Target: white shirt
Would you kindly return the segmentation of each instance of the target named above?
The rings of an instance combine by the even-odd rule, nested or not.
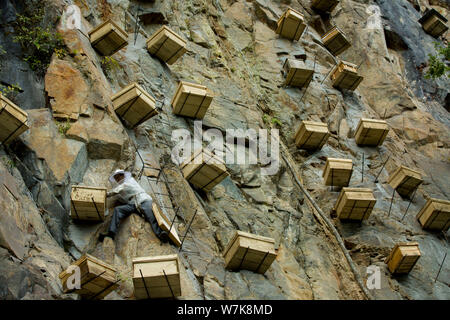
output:
[[[110,195],[118,195],[119,199],[123,202],[127,204],[134,204],[138,207],[145,201],[152,200],[151,196],[146,193],[144,189],[140,186],[133,177],[126,178],[109,192]]]

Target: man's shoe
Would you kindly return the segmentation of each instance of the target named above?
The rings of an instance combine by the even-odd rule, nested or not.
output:
[[[160,239],[163,243],[167,243],[168,242],[170,238],[169,239],[169,235],[166,231],[162,231],[160,234],[159,239],[160,237]]]
[[[100,241],[98,242],[103,242],[105,237],[110,237],[113,241],[114,239],[115,234],[111,232],[106,232],[108,233],[102,233],[100,234],[98,240]]]

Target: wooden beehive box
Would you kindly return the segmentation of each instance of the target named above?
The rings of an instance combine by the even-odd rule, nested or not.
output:
[[[445,232],[449,229],[450,223],[450,201],[446,200],[429,198],[423,208],[420,211],[417,216],[419,222],[424,229],[436,230]]]
[[[112,266],[88,254],[85,254],[72,265],[79,266],[81,278],[80,281],[81,289],[67,289],[67,281],[69,277],[74,274],[66,271],[61,272],[59,276],[65,293],[69,293],[74,292],[88,299],[102,299],[117,288],[118,286],[116,278],[116,269]]]
[[[186,41],[173,31],[165,26],[163,26],[153,34],[147,41],[147,48],[150,53],[166,63],[170,65],[177,61],[187,50],[186,45]]]
[[[114,22],[111,20],[107,20],[89,32],[90,41],[92,45],[98,52],[104,56],[110,56],[125,47],[128,43],[128,34]]]
[[[438,37],[442,35],[448,30],[448,26],[445,24],[449,21],[437,11],[435,9],[431,9],[431,10],[426,11],[425,15],[420,19],[419,20],[419,24],[420,22],[422,26],[425,31],[434,37]]]
[[[419,248],[419,244],[416,242],[410,242],[408,243],[400,243],[395,245],[387,259],[384,261],[387,263],[389,271],[394,274],[406,274],[410,272],[420,257],[421,255]]]
[[[161,229],[167,232],[169,232],[169,236],[172,241],[177,247],[181,247],[181,241],[174,225],[171,228],[172,221],[170,221],[161,209],[159,205],[154,201],[153,200],[152,206],[153,212],[154,214],[158,224]]]
[[[29,129],[28,124],[28,114],[0,93],[0,144],[6,144],[12,141],[21,134]]]
[[[298,148],[309,150],[321,149],[328,139],[330,135],[327,124],[325,123],[309,121],[302,121],[302,122],[295,136],[295,142]]]
[[[207,191],[209,191],[229,175],[223,160],[205,149],[198,149],[193,153],[191,157],[180,166],[185,179],[198,188]]]
[[[389,127],[386,121],[382,120],[366,119],[362,118],[359,123],[357,127],[355,135],[355,139],[357,144],[363,146],[378,146],[382,145],[389,131]]]
[[[238,270],[243,269],[252,271],[263,274],[267,271],[277,256],[274,245],[275,243],[274,239],[240,231],[236,231],[233,237],[225,249],[223,254],[225,261],[226,268],[232,270]]]
[[[316,9],[323,12],[332,12],[339,3],[339,0],[313,0],[312,4],[312,8]]]
[[[400,195],[405,197],[409,197],[419,185],[423,183],[422,175],[418,171],[408,168],[404,166],[400,166],[393,174],[391,174],[387,181],[390,186],[395,189]]]
[[[352,175],[353,169],[353,164],[351,159],[327,158],[326,164],[322,176],[323,176],[325,185],[330,186],[336,186],[341,187],[348,186]]]
[[[331,78],[333,87],[340,89],[344,89],[353,91],[356,89],[363,79],[363,77],[358,75],[357,66],[348,62],[341,61],[336,67],[332,73]]]
[[[376,201],[372,189],[366,188],[343,188],[339,196],[334,208],[336,212],[339,219],[344,220],[353,220],[360,221],[368,219],[375,205]]]
[[[346,50],[351,47],[351,44],[347,39],[345,35],[342,30],[341,31],[338,27],[334,26],[334,27],[322,36],[322,41],[324,45],[332,54],[336,56],[342,53]]]
[[[278,20],[277,25],[276,33],[285,38],[298,41],[305,30],[306,26],[303,15],[299,12],[289,7]]]
[[[132,260],[133,266],[133,275],[134,295],[136,299],[143,299],[166,298],[181,296],[180,272],[179,267],[178,256],[175,254],[172,255],[136,258]]]
[[[71,198],[71,215],[72,219],[88,221],[103,221],[105,217],[106,203],[106,199],[107,189],[102,187],[73,186],[72,185]]]
[[[196,84],[180,81],[177,88],[176,92],[173,98],[171,103],[173,108],[173,113],[177,115],[184,116],[197,119],[202,119],[206,113],[212,101],[213,97],[212,93],[206,87],[202,85]]]
[[[308,68],[303,61],[290,59],[286,59],[284,66],[284,71],[286,76],[285,85],[289,86],[302,88],[303,87],[308,87],[308,86],[313,78],[314,71],[312,68]]]
[[[126,122],[129,127],[135,127],[141,124],[157,114],[156,103],[155,99],[136,83],[132,83],[116,94],[111,97],[115,112]]]

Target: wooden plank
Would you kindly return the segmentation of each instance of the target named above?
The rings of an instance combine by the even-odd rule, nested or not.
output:
[[[168,27],[163,26],[153,34],[147,41],[147,48],[149,52],[168,64],[172,64],[178,60],[187,50],[186,45],[186,41]]]
[[[167,232],[170,230],[169,236],[172,241],[177,247],[181,247],[181,241],[176,230],[175,226],[171,226],[172,221],[170,221],[155,201],[153,201],[153,212],[157,221],[158,224],[161,229]]]
[[[0,143],[6,144],[12,141],[24,132],[29,129],[28,122],[28,114],[7,98],[0,93]]]
[[[93,47],[100,53],[105,56],[110,56],[117,52],[128,44],[128,34],[121,28],[115,23],[111,20],[107,20],[89,32],[90,41]]]
[[[277,23],[276,33],[285,38],[298,41],[306,28],[306,24],[304,23],[304,19],[303,15],[299,12],[289,7],[285,12],[279,19]]]
[[[420,257],[421,253],[417,242],[412,242],[410,243],[400,243],[395,245],[391,252],[389,256],[385,261],[388,265],[389,271],[394,274],[409,273]]]
[[[334,208],[335,209],[339,219],[344,220],[355,220],[359,221],[368,219],[369,218],[376,203],[376,200],[373,194],[372,189],[366,188],[343,188],[339,196]]]
[[[448,28],[445,22],[437,16],[433,15],[427,19],[422,25],[423,29],[428,33],[434,37],[438,37],[440,36],[448,30]]]
[[[400,166],[390,175],[387,182],[394,189],[402,196],[409,197],[419,185],[423,183],[423,181],[421,173],[415,170],[408,168],[404,166]]]
[[[286,59],[283,68],[286,75],[285,84],[289,86],[302,88],[308,86],[311,81],[313,77],[314,71],[313,69],[307,67],[303,61],[290,59]]]

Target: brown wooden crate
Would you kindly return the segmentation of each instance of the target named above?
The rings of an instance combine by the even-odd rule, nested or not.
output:
[[[313,0],[312,5],[313,8],[324,12],[332,12],[337,5],[339,4],[339,0]]]
[[[386,121],[381,120],[367,119],[362,118],[359,123],[357,127],[355,135],[355,139],[357,144],[363,146],[380,146],[384,141],[389,131],[389,127]]]
[[[21,134],[29,129],[28,122],[28,114],[11,101],[4,96],[0,92],[0,143],[6,144],[12,141]]]
[[[302,121],[300,126],[296,133],[295,138],[295,142],[298,148],[309,150],[321,149],[328,139],[330,135],[327,124],[326,123],[307,121]]]
[[[89,32],[90,41],[93,47],[100,53],[105,56],[110,56],[112,55],[127,45],[128,34],[121,28],[115,23],[111,20],[107,20]]]
[[[335,26],[330,30],[322,37],[322,41],[324,45],[332,54],[336,56],[342,53],[346,50],[351,47],[351,44],[346,37],[342,30],[339,29],[339,28]]]
[[[284,66],[284,71],[286,75],[285,85],[295,87],[303,88],[308,86],[313,78],[314,71],[312,68],[308,68],[303,61],[290,59],[286,59]]]
[[[298,41],[305,30],[306,26],[303,15],[299,12],[289,7],[278,20],[277,25],[276,33],[285,38]]]
[[[72,219],[82,220],[97,221],[103,221],[105,216],[106,204],[106,199],[107,189],[102,187],[73,186],[72,185],[71,200],[71,215]]]
[[[345,61],[341,61],[339,63],[331,74],[331,78],[333,87],[340,89],[355,90],[360,83],[363,79],[363,77],[358,75],[357,66],[351,63]]]
[[[199,149],[193,153],[193,156],[182,164],[181,165],[181,169],[186,180],[187,180],[197,188],[209,191],[229,175],[223,160],[212,154],[207,149]]]
[[[157,56],[161,60],[168,64],[172,64],[178,60],[187,50],[186,45],[186,41],[168,27],[162,26],[159,30],[154,33],[147,41],[147,48],[150,54]]]
[[[171,104],[173,108],[173,113],[182,116],[184,116],[202,120],[212,101],[213,97],[212,93],[204,86],[188,82],[180,81],[177,88],[176,92],[172,100]]]
[[[134,294],[137,299],[156,298],[165,298],[172,297],[171,288],[175,297],[181,295],[180,274],[178,256],[174,253],[173,255],[137,258],[133,259],[133,274]],[[150,297],[146,294],[148,289]],[[166,277],[164,274],[165,271]]]
[[[353,164],[351,159],[347,159],[327,158],[324,170],[322,175],[324,179],[324,184],[330,186],[348,186],[352,175],[353,169]]]
[[[92,298],[96,295],[95,299],[102,299],[107,295],[118,287],[116,280],[116,269],[112,266],[88,254],[86,254],[72,264],[79,267],[81,272],[81,288],[74,291],[76,293],[86,297],[87,298]],[[59,277],[63,286],[64,292],[68,292],[66,284],[68,279],[71,275],[66,272],[68,271],[64,271],[59,274]]]
[[[419,185],[423,183],[422,175],[418,171],[408,168],[404,166],[400,166],[394,173],[389,176],[388,180],[388,184],[397,191],[400,195],[405,197],[409,197]]]
[[[225,249],[223,254],[225,261],[226,268],[231,270],[244,269],[264,274],[276,258],[277,254],[274,247],[274,239],[260,236],[240,231],[236,231],[231,240]]]
[[[165,231],[168,232],[170,231],[169,236],[172,241],[176,246],[180,247],[181,245],[181,241],[176,230],[175,226],[171,226],[172,220],[171,222],[161,209],[159,205],[154,201],[153,202],[153,211],[156,219],[160,228]]]
[[[335,205],[335,209],[339,219],[344,220],[355,220],[360,221],[368,219],[376,203],[376,200],[373,194],[372,189],[364,188],[343,188],[341,192]]]
[[[115,111],[123,119],[124,119],[129,127],[134,127],[140,124],[158,114],[155,99],[136,83],[132,83],[111,97]]]
[[[411,242],[409,243],[400,243],[395,245],[386,261],[389,271],[394,274],[409,273],[414,266],[421,255],[418,243],[416,242]]]
[[[437,230],[445,232],[449,229],[450,225],[450,201],[446,200],[430,198],[423,207],[417,215],[417,218],[423,229]]]
[[[437,16],[433,15],[422,24],[423,29],[428,33],[434,37],[438,37],[440,36],[448,30],[448,28],[445,22]]]

